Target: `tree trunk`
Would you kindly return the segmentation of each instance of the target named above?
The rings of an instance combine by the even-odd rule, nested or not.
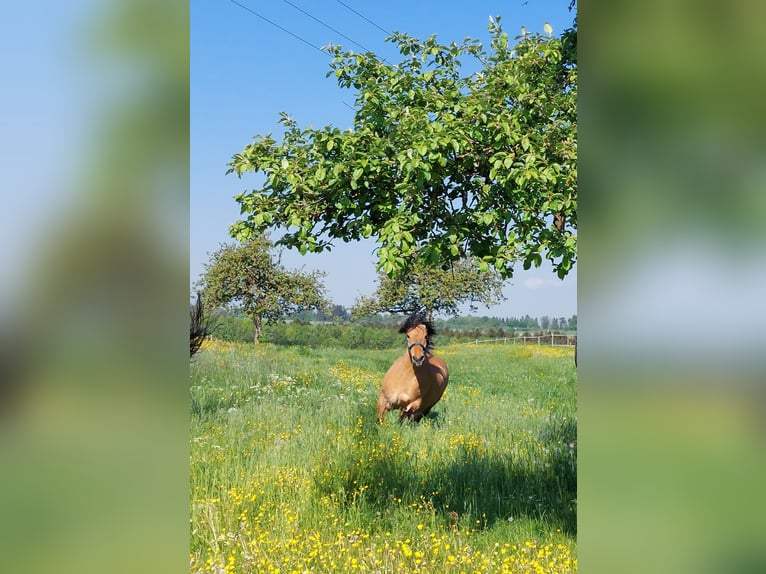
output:
[[[254,333],[254,340],[253,338],[254,345],[257,344],[260,337],[262,333],[262,321],[260,315],[253,315]]]

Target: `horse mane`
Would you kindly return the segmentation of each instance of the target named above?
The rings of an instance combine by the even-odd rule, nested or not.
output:
[[[433,336],[437,333],[431,321],[427,321],[422,313],[414,313],[407,318],[401,327],[398,332],[403,334],[415,327],[419,325],[424,325],[426,328],[426,336],[427,348],[433,348],[434,345],[433,340]]]

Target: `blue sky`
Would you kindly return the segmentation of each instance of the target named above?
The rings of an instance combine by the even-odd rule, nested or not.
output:
[[[314,3],[301,0],[258,2],[251,0],[236,0],[275,24],[271,24],[229,0],[191,0],[191,85],[190,278],[193,283],[199,276],[209,255],[222,243],[231,242],[227,227],[239,218],[239,208],[232,196],[257,186],[257,175],[241,179],[225,173],[230,157],[244,148],[255,134],[279,133],[278,112],[286,112],[303,127],[333,125],[343,128],[351,126],[354,93],[339,88],[333,77],[326,78],[330,57],[315,48],[332,43],[361,52],[359,45],[395,63],[399,54],[391,43],[383,42],[388,32],[398,31],[425,38],[435,33],[440,43],[461,42],[467,35],[489,46],[487,27],[489,16],[501,16],[504,29],[513,37],[524,27],[531,32],[542,32],[544,23],[549,21],[556,35],[571,25],[574,15],[567,10],[568,1],[523,0],[499,1],[405,2],[367,3],[356,0],[322,0]],[[359,295],[371,295],[376,286],[374,242],[338,243],[330,253],[301,256],[296,251],[282,250],[282,262],[287,268],[326,271],[324,281],[331,301],[349,307]],[[492,308],[479,307],[477,314],[495,316],[570,316],[576,313],[576,267],[564,281],[559,280],[548,265],[524,273],[520,266],[504,291],[508,300]],[[334,31],[298,10],[296,6],[335,30]],[[377,25],[373,25],[347,8],[345,4]]]

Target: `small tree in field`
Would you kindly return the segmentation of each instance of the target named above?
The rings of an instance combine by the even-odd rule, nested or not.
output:
[[[288,314],[308,310],[320,310],[328,307],[329,303],[325,298],[323,285],[320,281],[322,274],[318,272],[307,273],[285,270],[272,256],[273,243],[262,235],[240,244],[223,245],[211,256],[199,283],[206,305],[210,308],[229,308],[233,306],[240,308],[252,319],[254,330],[253,339],[256,344],[262,333],[263,324]]]
[[[421,262],[414,263],[407,274],[392,278],[383,273],[379,273],[378,287],[373,296],[358,298],[352,309],[353,319],[377,313],[408,314],[425,311],[428,320],[432,319],[434,313],[458,314],[458,305],[465,303],[471,303],[471,310],[476,310],[474,303],[479,302],[489,307],[503,300],[502,289],[503,281],[497,273],[491,271],[481,272],[475,260],[464,259],[445,269],[428,265]]]

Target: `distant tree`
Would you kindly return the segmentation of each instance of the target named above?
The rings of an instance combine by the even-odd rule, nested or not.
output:
[[[551,326],[551,319],[546,314],[539,319],[539,324],[541,329],[546,330],[547,330],[552,327]]]
[[[530,330],[541,329],[537,319],[532,317],[526,314],[521,320],[523,328],[532,331]]]
[[[477,260],[463,259],[454,263],[450,268],[444,269],[421,262],[415,262],[407,274],[392,278],[381,272],[378,277],[378,288],[371,297],[359,297],[352,308],[352,317],[357,318],[382,312],[408,315],[423,310],[430,321],[435,313],[457,315],[460,304],[468,303],[472,311],[476,309],[475,302],[490,306],[505,299],[502,293],[503,281],[496,272],[491,271],[481,272]]]
[[[262,235],[240,244],[222,245],[211,257],[198,284],[208,308],[240,308],[253,322],[253,339],[256,344],[261,335],[263,324],[289,314],[311,309],[320,310],[329,305],[324,295],[324,287],[320,280],[323,274],[318,272],[307,273],[285,270],[272,254],[273,243]]]
[[[569,319],[567,327],[570,330],[577,330],[577,315],[575,314]]]
[[[314,320],[315,316],[313,311],[304,310],[291,314],[286,318],[293,322],[300,321],[300,322]]]
[[[314,311],[314,316],[310,320],[324,322],[331,320],[331,316],[326,311],[322,309],[317,309],[319,310]]]
[[[350,320],[350,314],[348,310],[344,306],[336,304],[332,306],[330,313],[333,320],[336,320],[344,322]]]

